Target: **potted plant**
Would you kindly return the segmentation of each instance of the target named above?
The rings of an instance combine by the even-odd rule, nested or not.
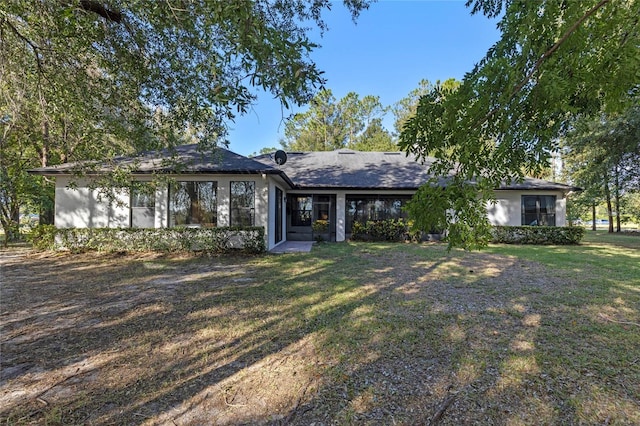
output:
[[[317,219],[312,224],[313,237],[316,241],[320,242],[325,240],[324,236],[327,234],[329,228],[329,224],[328,220]]]

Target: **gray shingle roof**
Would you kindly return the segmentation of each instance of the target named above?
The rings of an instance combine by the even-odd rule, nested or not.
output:
[[[290,186],[302,189],[354,189],[415,190],[430,179],[429,167],[435,160],[427,158],[424,163],[417,161],[415,157],[401,152],[366,152],[346,150],[319,152],[291,152],[287,154],[288,160],[284,165],[278,166],[270,154],[249,158],[220,147],[208,152],[200,152],[196,144],[179,146],[173,151],[167,150],[148,152],[136,157],[119,157],[108,163],[96,163],[91,173],[102,173],[112,170],[114,166],[131,167],[135,173],[145,174],[150,173],[243,174],[279,174]],[[567,192],[581,189],[571,186],[539,179],[525,178],[524,181],[501,186],[500,190],[559,190]],[[68,163],[63,165],[29,170],[31,173],[44,175],[73,174],[82,163]],[[439,184],[445,184],[444,177]]]
[[[299,188],[330,189],[334,188],[355,189],[416,189],[423,184],[431,177],[428,171],[431,161],[427,160],[425,164],[416,161],[415,157],[399,152],[364,152],[347,150],[320,152],[295,152],[287,153],[288,159],[286,163],[279,167]],[[257,156],[256,160],[275,164],[269,155]]]
[[[581,191],[581,188],[564,184],[540,179],[526,177],[522,182],[513,182],[507,185],[506,184],[499,187],[498,189],[503,190],[559,190],[567,192],[570,191]]]
[[[213,151],[203,152],[199,151],[197,144],[177,146],[174,151],[166,150],[147,152],[135,157],[118,157],[108,163],[93,163],[95,167],[91,168],[92,173],[102,173],[112,170],[114,166],[129,167],[136,173],[169,173],[173,172],[190,173],[218,173],[233,174],[256,173],[281,174],[280,170],[271,165],[234,153],[221,147],[217,147]],[[90,164],[86,163],[68,163],[62,165],[29,170],[35,174],[52,175],[73,173],[79,166]]]
[[[425,183],[430,178],[429,167],[436,160],[428,157],[423,164],[412,155],[407,155],[402,152],[364,152],[348,150],[339,150],[323,152],[294,152],[288,153],[288,161],[280,167],[298,188],[323,189],[411,189],[416,189]],[[526,178],[521,182],[517,182],[507,185],[503,185],[498,189],[507,190],[560,190],[565,192],[579,190],[580,188],[539,179]],[[255,158],[267,164],[276,164],[269,155],[263,155]],[[439,181],[441,185],[445,184],[444,178]]]

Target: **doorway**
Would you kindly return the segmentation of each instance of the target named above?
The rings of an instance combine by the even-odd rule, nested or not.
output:
[[[336,199],[335,195],[314,194],[292,194],[288,195],[287,210],[287,240],[294,241],[312,241],[317,239],[321,239],[327,241],[335,241],[336,235]]]

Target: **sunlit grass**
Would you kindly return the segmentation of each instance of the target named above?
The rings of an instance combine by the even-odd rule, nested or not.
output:
[[[100,369],[92,381],[80,383],[85,392],[76,397],[70,392],[55,398],[46,393],[47,407],[36,401],[7,400],[0,417],[7,424],[156,423],[198,424],[214,417],[227,424],[273,423],[318,424],[427,424],[445,400],[455,394],[455,400],[440,420],[444,424],[640,424],[640,238],[588,232],[584,243],[577,246],[527,246],[493,245],[481,252],[447,251],[444,244],[319,243],[311,253],[235,258],[160,257],[138,260],[70,257],[65,267],[53,268],[54,260],[34,264],[35,273],[15,289],[16,314],[6,314],[25,325],[6,335],[16,346],[25,345],[22,363],[32,362],[26,349],[50,354],[52,366],[83,358],[94,360]],[[39,383],[46,383],[47,376],[59,381],[58,370],[44,363]],[[36,382],[10,383],[37,394],[41,391]],[[45,322],[39,319],[57,305],[58,316]],[[89,279],[76,280],[90,270],[99,271]],[[30,334],[39,345],[28,346]],[[69,324],[61,332],[55,325]]]

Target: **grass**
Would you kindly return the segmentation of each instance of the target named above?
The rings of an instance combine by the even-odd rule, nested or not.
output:
[[[181,256],[144,256],[31,254],[4,261],[0,317],[3,377],[0,386],[0,420],[7,424],[200,424],[205,423],[338,424],[640,424],[640,238],[588,232],[584,244],[577,246],[492,246],[481,252],[446,251],[442,245],[356,243],[320,244],[307,254],[215,259]]]

